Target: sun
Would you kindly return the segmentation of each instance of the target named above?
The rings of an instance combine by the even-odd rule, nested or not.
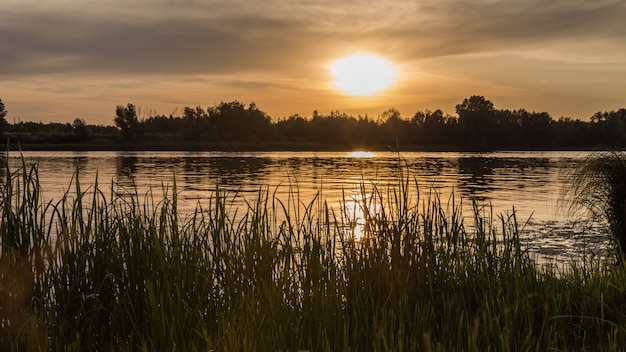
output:
[[[357,96],[371,96],[387,88],[394,82],[396,75],[394,68],[388,61],[369,54],[365,54],[341,58],[333,63],[330,68],[336,79],[334,83],[335,87],[344,92],[350,95]]]

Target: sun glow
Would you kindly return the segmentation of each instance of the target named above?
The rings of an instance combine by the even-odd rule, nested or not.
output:
[[[348,94],[355,96],[371,96],[387,88],[393,83],[397,73],[389,62],[377,57],[370,55],[357,55],[343,58],[334,62],[330,68],[336,79],[334,83],[335,87]]]
[[[371,158],[375,156],[376,155],[372,152],[364,151],[353,151],[348,154],[348,157],[357,158]]]

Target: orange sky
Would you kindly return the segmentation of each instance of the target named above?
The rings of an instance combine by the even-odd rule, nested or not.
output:
[[[419,1],[327,0],[204,1],[198,0],[75,0],[3,0],[0,4],[0,96],[8,111],[7,121],[70,122],[80,117],[90,124],[112,124],[115,106],[133,102],[144,115],[180,113],[185,106],[212,106],[224,101],[252,102],[275,119],[295,114],[310,116],[314,109],[324,114],[333,110],[376,117],[393,106],[407,118],[419,110],[439,108],[453,115],[455,105],[471,95],[482,95],[494,102],[496,108],[549,112],[555,118],[562,116],[586,119],[596,111],[615,110],[626,106],[626,3],[620,0],[423,0]],[[352,97],[334,88],[330,65],[340,57],[367,52],[389,60],[397,70],[397,80],[391,88],[371,97]]]

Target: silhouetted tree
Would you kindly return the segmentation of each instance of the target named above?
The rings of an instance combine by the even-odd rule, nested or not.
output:
[[[230,142],[234,141],[241,142],[258,142],[268,140],[268,134],[271,123],[269,116],[264,112],[258,109],[255,103],[251,103],[246,109],[245,105],[237,101],[225,103],[221,102],[218,106],[208,109],[208,121],[212,139],[216,141]]]
[[[404,120],[398,110],[394,108],[391,108],[382,113],[383,122],[382,127],[384,131],[384,135],[382,143],[394,147],[398,147],[405,144],[410,140],[411,132],[411,124],[408,120]]]
[[[206,139],[210,134],[210,128],[209,117],[207,113],[204,109],[199,106],[194,107],[196,108],[185,107],[183,113],[184,128],[184,132],[185,138],[194,140],[201,139]]]
[[[523,140],[522,141],[526,146],[539,147],[544,147],[550,145],[554,139],[552,132],[552,124],[553,120],[549,114],[545,112],[536,113],[538,112],[529,113],[523,109],[519,111],[520,134]]]
[[[602,140],[607,145],[617,146],[626,144],[626,109],[619,109],[618,111],[600,112],[595,113],[590,119],[593,132],[597,139]]]
[[[360,147],[364,136],[361,136],[356,128],[359,124],[356,118],[345,113],[336,110],[327,115],[323,115],[314,110],[313,116],[309,123],[313,142],[337,146]],[[373,143],[370,139],[369,143]]]
[[[427,110],[425,111],[417,111],[411,119],[411,123],[415,126],[416,130],[413,140],[414,144],[423,145],[435,145],[452,144],[456,143],[454,135],[455,131],[453,130],[456,124],[456,119],[452,116],[444,114],[441,110],[438,109],[434,111]]]
[[[310,137],[311,134],[310,129],[310,125],[308,121],[304,118],[298,114],[296,114],[280,120],[275,124],[274,129],[276,132],[277,137],[284,141],[293,142],[311,142]]]
[[[496,110],[492,102],[475,94],[456,106],[458,117],[446,114],[439,110],[417,111],[410,120],[404,119],[396,108],[391,108],[382,113],[378,119],[371,119],[366,116],[355,117],[336,110],[324,115],[315,110],[310,119],[296,114],[272,123],[271,119],[253,103],[247,106],[237,101],[223,102],[216,106],[205,109],[199,107],[185,107],[181,116],[152,116],[140,121],[137,117],[138,112],[133,104],[116,107],[115,126],[88,126],[83,119],[76,119],[72,124],[23,122],[6,124],[6,110],[0,99],[0,121],[14,140],[32,143],[61,143],[87,139],[95,135],[99,139],[111,139],[120,134],[128,141],[135,141],[148,132],[153,140],[178,143],[184,139],[197,142],[235,142],[254,143],[268,141],[325,145],[332,148],[385,148],[390,145],[411,146],[436,146],[462,148],[545,148],[564,147],[571,148],[600,146],[626,147],[626,108],[615,111],[596,112],[587,122],[562,116],[557,122],[546,112],[529,112],[523,109],[515,110]]]
[[[582,121],[579,119],[574,119],[563,116],[553,123],[555,131],[556,131],[554,145],[561,146],[575,147],[590,146],[598,144],[597,139],[590,134],[590,123]]]
[[[7,114],[7,111],[4,104],[0,98],[0,133],[1,135],[4,131],[7,124],[6,118]]]
[[[115,124],[121,131],[124,138],[128,141],[134,141],[138,139],[142,136],[140,123],[137,117],[136,109],[134,105],[129,102],[126,107],[119,105],[116,108],[116,116],[114,119]]]
[[[75,136],[77,140],[82,141],[89,139],[90,133],[88,128],[84,120],[80,118],[76,118],[71,125]]]
[[[185,123],[183,119],[170,115],[169,117],[164,115],[159,115],[157,116],[152,116],[148,118],[142,122],[143,130],[144,133],[156,133],[162,135],[177,135],[183,131]]]
[[[490,146],[493,142],[495,122],[495,111],[493,103],[482,96],[474,95],[469,98],[464,99],[464,101],[456,106],[456,111],[459,117],[459,126],[463,129],[463,133],[466,137],[465,141],[469,146],[478,147]]]

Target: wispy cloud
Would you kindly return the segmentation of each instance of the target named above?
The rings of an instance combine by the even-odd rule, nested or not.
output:
[[[612,87],[624,87],[624,58],[626,54],[626,3],[621,0],[435,0],[394,0],[390,1],[356,0],[338,1],[324,0],[140,0],[136,1],[116,0],[47,0],[5,0],[0,5],[0,82],[32,80],[53,81],[55,77],[96,80],[114,79],[147,82],[155,77],[187,80],[195,76],[214,77],[223,87],[258,90],[265,82],[294,90],[308,79],[310,89],[320,85],[329,77],[322,77],[321,69],[334,58],[359,50],[375,51],[413,70],[432,68],[431,74],[441,77],[464,74],[470,79],[477,79],[470,71],[459,72],[463,66],[484,74],[488,67],[476,63],[476,57],[492,57],[484,62],[503,62],[501,58],[512,58],[509,63],[527,72],[537,66],[557,67],[537,62],[567,62],[572,72],[581,71],[577,65],[602,65],[601,77],[613,75]],[[590,73],[583,73],[581,79],[589,79]],[[473,61],[464,61],[463,57],[471,57]],[[492,81],[498,87],[502,82]]]
[[[549,45],[567,45],[584,51],[584,44],[599,40],[605,41],[609,50],[624,50],[626,6],[622,1],[556,1],[530,0],[496,1],[423,1],[415,5],[410,1],[381,2],[371,1],[332,2],[328,1],[209,1],[77,2],[57,0],[55,6],[33,8],[17,3],[4,9],[0,26],[0,51],[3,55],[2,75],[18,75],[47,72],[155,73],[189,74],[249,70],[278,70],[296,66],[297,62],[312,57],[323,57],[326,50],[343,47],[370,46],[384,48],[394,55],[410,58],[423,58],[464,54],[516,50],[550,51]],[[575,51],[562,56],[577,56]]]

